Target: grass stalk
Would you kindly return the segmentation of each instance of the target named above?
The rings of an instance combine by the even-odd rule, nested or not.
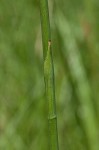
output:
[[[54,75],[54,70],[52,54],[51,43],[51,34],[50,25],[49,16],[48,1],[46,0],[39,0],[40,4],[41,21],[42,34],[43,48],[44,64],[44,75],[45,83],[46,93],[46,97],[48,104],[48,115],[49,131],[49,149],[52,150],[56,150],[60,149],[58,147],[58,139],[57,126],[57,122],[56,107],[55,96],[55,92]]]

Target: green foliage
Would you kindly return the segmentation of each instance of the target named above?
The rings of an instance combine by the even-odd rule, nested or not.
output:
[[[46,0],[40,0],[40,9],[41,19],[42,35],[43,48],[44,62],[44,72],[45,86],[45,90],[46,98],[48,106],[48,118],[49,138],[48,137],[49,145],[49,149],[52,150],[57,150],[59,149],[58,140],[57,122],[57,120],[56,106],[55,91],[55,86],[54,79],[55,81],[54,75],[54,71],[53,58],[51,46],[51,34],[50,25],[49,14],[49,10],[48,1]]]
[[[98,43],[99,33],[98,29],[99,25],[98,13],[99,2],[96,0],[92,1],[86,0],[61,0],[53,1],[49,0],[52,39],[52,46],[54,62],[55,74],[56,101],[57,105],[58,121],[59,144],[60,150],[99,150],[98,138],[99,124],[99,62],[99,45]],[[49,148],[47,125],[48,127],[47,118],[47,105],[45,97],[45,89],[44,82],[42,48],[41,40],[42,40],[40,23],[39,0],[0,0],[0,150],[45,150]],[[45,47],[48,51],[48,42]],[[46,56],[46,52],[44,56]]]

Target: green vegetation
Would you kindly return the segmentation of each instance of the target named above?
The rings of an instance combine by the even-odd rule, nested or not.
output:
[[[99,144],[98,140],[99,132],[99,62],[99,20],[98,18],[99,14],[99,4],[98,0],[55,0],[57,1],[48,0],[49,4],[50,28],[49,25],[48,10],[43,4],[42,7],[41,16],[45,17],[45,22],[42,17],[42,29],[41,26],[40,7],[39,2],[46,2],[43,0],[0,0],[0,150],[54,150],[58,150],[57,138],[56,119],[51,118],[56,117],[55,98],[56,100],[58,128],[59,150],[99,150]],[[51,49],[53,53],[54,67],[55,72],[53,77],[53,65]],[[49,135],[47,117],[49,112],[49,127],[51,133]],[[49,97],[51,101],[51,107],[48,108]],[[45,76],[46,90],[46,97],[45,94],[44,76]],[[53,78],[55,75],[55,88],[54,90]],[[47,43],[51,39],[51,45]],[[42,46],[42,38],[43,40],[43,49]],[[50,30],[51,32],[51,38],[50,36]],[[43,63],[45,67],[43,69]],[[50,144],[49,142],[49,138],[50,136]]]
[[[48,1],[46,0],[40,0],[41,19],[42,29],[42,35],[43,47],[44,51],[43,49],[44,59],[44,72],[45,82],[46,94],[46,98],[48,102],[48,117],[49,133],[49,149],[52,150],[57,150],[59,149],[58,142],[57,124],[57,122],[56,108],[55,95],[55,91],[54,74],[54,70],[53,59],[51,45],[51,32],[50,27],[49,14]]]

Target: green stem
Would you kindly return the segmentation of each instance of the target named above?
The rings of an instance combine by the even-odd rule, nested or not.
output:
[[[38,0],[40,1],[41,19],[42,35],[43,47],[44,63],[44,76],[45,80],[46,94],[46,98],[48,102],[48,114],[49,130],[49,136],[50,150],[56,150],[60,149],[58,147],[58,141],[57,124],[57,119],[56,110],[55,93],[54,76],[54,70],[52,54],[51,45],[51,38],[50,23],[49,18],[48,1],[46,0]]]

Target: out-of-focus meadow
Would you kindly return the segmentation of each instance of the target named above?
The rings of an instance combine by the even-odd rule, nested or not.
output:
[[[99,0],[57,0],[55,1],[49,0],[50,20],[51,24],[53,56],[55,72],[55,79],[56,97],[58,121],[59,144],[60,150],[98,150],[99,126]],[[47,119],[47,103],[45,97],[45,92],[43,72],[43,57],[40,15],[39,4],[39,0],[0,0],[0,150],[48,150],[48,135],[47,130],[48,126]]]

